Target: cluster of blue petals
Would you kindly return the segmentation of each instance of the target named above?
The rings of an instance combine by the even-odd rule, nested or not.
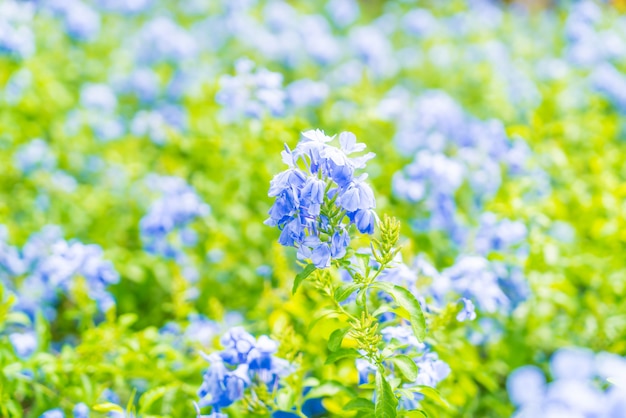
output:
[[[23,313],[27,320],[9,326],[13,331],[9,333],[9,339],[20,357],[29,357],[36,350],[37,342],[34,326],[37,315],[42,314],[48,321],[53,321],[57,315],[57,306],[63,297],[69,297],[75,289],[77,278],[81,277],[85,280],[87,295],[95,301],[100,311],[104,313],[116,303],[106,287],[119,282],[119,276],[112,263],[104,259],[102,249],[96,244],[84,244],[75,240],[66,241],[62,236],[61,229],[54,226],[47,226],[40,232],[32,235],[21,249],[7,243],[8,235],[4,227],[0,225],[0,279],[5,287],[15,296],[13,311]]]
[[[547,382],[546,376],[542,370],[535,366],[524,366],[517,369],[508,377],[507,386],[510,400],[518,408],[513,416],[517,418],[544,417],[548,418],[569,417],[592,418],[596,417],[611,418],[622,418],[626,409],[626,358],[614,354],[603,352],[596,354],[585,348],[563,348],[554,353],[550,361],[551,382]]]
[[[332,145],[333,137],[329,137],[319,130],[303,132],[301,140],[293,151],[286,146],[282,154],[283,160],[290,168],[274,176],[270,185],[269,196],[277,198],[269,212],[270,217],[264,222],[270,226],[277,226],[281,231],[279,241],[283,246],[297,247],[299,260],[309,260],[318,268],[329,267],[332,259],[342,259],[350,242],[349,226],[354,224],[361,233],[373,234],[377,217],[374,211],[376,204],[372,189],[366,182],[367,174],[356,176],[356,171],[365,167],[366,162],[375,155],[370,153],[357,157],[350,156],[365,149],[365,145],[356,142],[356,137],[352,133],[344,132],[339,135],[339,147]]]
[[[264,384],[271,390],[280,385],[280,379],[290,374],[293,370],[289,362],[274,355],[278,348],[278,343],[264,335],[256,339],[241,327],[234,327],[221,337],[221,343],[224,350],[204,356],[210,365],[204,374],[203,382],[198,392],[200,407],[211,406],[214,413],[243,398],[245,390],[252,385]]]

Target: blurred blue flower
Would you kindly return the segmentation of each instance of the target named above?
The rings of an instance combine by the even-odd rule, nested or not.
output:
[[[626,113],[626,76],[620,72],[613,66],[609,64],[603,64],[594,69],[591,75],[591,83],[594,89],[614,104],[621,112]]]
[[[58,409],[53,409],[45,412],[39,417],[41,418],[63,418],[66,416],[65,415],[61,409],[57,408]]]
[[[463,306],[461,311],[456,316],[457,321],[462,322],[469,320],[474,320],[476,317],[475,309],[474,305],[472,301],[466,298],[461,298],[460,302],[461,302]]]
[[[155,64],[163,62],[169,62],[178,64],[186,60],[192,59],[197,55],[199,48],[195,39],[187,30],[179,26],[173,21],[166,17],[157,17],[145,24],[139,32],[135,40],[135,51],[138,61],[143,64]]]
[[[216,101],[223,107],[222,114],[227,121],[236,121],[245,118],[259,119],[266,115],[281,117],[285,111],[285,103],[286,95],[282,86],[283,79],[282,74],[260,68],[253,72],[255,64],[251,61],[246,59],[239,59],[235,65],[235,76],[223,75],[220,79],[220,89],[216,96]]]
[[[307,79],[302,79],[293,82],[286,87],[287,96],[289,103],[297,108],[308,107],[316,107],[321,105],[325,101],[329,94],[329,87],[323,82],[318,82]]]
[[[345,27],[354,23],[358,18],[360,14],[360,8],[358,2],[355,0],[329,0],[325,8],[335,24],[340,27]]]
[[[72,411],[73,413],[73,417],[76,418],[89,418],[90,413],[89,415],[90,410],[88,406],[84,403],[79,403],[74,406],[74,407]]]
[[[551,360],[551,366],[553,381],[546,383],[546,377],[536,366],[524,366],[512,372],[507,381],[507,387],[511,401],[518,408],[514,417],[554,416],[599,417],[622,417],[626,411],[626,387],[610,385],[606,390],[604,385],[597,385],[596,378],[603,377],[608,365],[614,380],[626,382],[626,359],[617,355],[606,353],[595,354],[589,350],[578,348],[563,348],[554,353]]]
[[[109,114],[113,113],[116,109],[117,105],[117,98],[112,88],[106,84],[86,83],[88,84],[83,85],[80,92],[80,101],[82,106],[87,109]]]
[[[32,26],[35,12],[35,8],[32,3],[13,0],[5,0],[0,5],[0,54],[5,54],[22,59],[29,57],[35,52],[35,36]]]
[[[193,188],[180,178],[154,175],[150,175],[146,180],[150,188],[161,192],[161,197],[152,203],[148,212],[140,221],[140,227],[141,237],[147,252],[165,257],[179,260],[183,258],[181,250],[185,245],[185,240],[177,244],[173,243],[174,231],[187,230],[191,222],[198,218],[204,217],[210,213],[210,207],[202,201]]]
[[[17,356],[23,359],[29,358],[35,351],[37,347],[37,338],[35,332],[30,330],[24,332],[14,333],[9,334],[9,340],[14,349]]]
[[[37,138],[26,144],[20,146],[14,156],[15,164],[22,172],[29,173],[37,169],[40,169],[46,171],[50,171],[56,168],[57,160],[56,156],[44,140]]]
[[[67,34],[74,39],[80,41],[90,41],[96,38],[100,30],[100,18],[99,13],[85,3],[79,0],[66,0],[63,5],[63,9],[61,12]]]
[[[107,11],[116,12],[126,14],[135,14],[140,13],[148,9],[152,4],[154,0],[97,0],[96,2],[98,6]]]

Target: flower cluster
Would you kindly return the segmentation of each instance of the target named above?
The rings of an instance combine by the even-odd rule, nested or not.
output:
[[[14,0],[7,0],[0,3],[0,54],[6,54],[20,58],[27,58],[35,52],[35,38],[32,26],[35,9],[33,4]]]
[[[150,21],[148,21],[132,41],[137,59],[140,63],[151,64],[155,64],[163,62],[182,62],[194,58],[197,54],[199,50],[197,40],[186,30],[167,17],[158,17]]]
[[[61,298],[70,296],[77,286],[77,278],[82,277],[85,281],[85,289],[89,298],[95,302],[101,312],[105,312],[116,303],[106,287],[119,282],[119,276],[111,262],[104,260],[102,249],[97,245],[91,244],[87,245],[75,240],[67,241],[62,238],[61,231],[58,227],[48,226],[39,233],[32,235],[21,250],[6,244],[6,234],[0,238],[0,278],[5,286],[17,297],[12,310],[25,314],[29,319],[30,324],[15,324],[16,331],[8,335],[20,357],[28,357],[36,347],[35,333],[31,327],[39,313],[49,320],[54,320],[57,315],[56,307]]]
[[[573,6],[566,21],[565,30],[565,36],[568,44],[566,54],[569,61],[580,67],[591,67],[610,59],[618,59],[626,56],[626,49],[618,31],[602,30],[602,10],[594,1],[584,0]]]
[[[282,116],[285,110],[285,103],[286,95],[282,87],[283,75],[261,68],[254,71],[254,63],[247,59],[239,59],[235,65],[235,76],[225,75],[220,78],[220,89],[216,96],[216,100],[223,108],[224,118],[229,121],[235,121],[245,118],[252,118],[259,119],[266,115],[277,117]]]
[[[75,191],[78,185],[77,180],[71,175],[65,171],[57,168],[57,158],[46,141],[38,138],[31,141],[19,147],[14,155],[14,165],[26,175],[33,175],[40,172],[49,174],[50,183],[54,188],[67,193],[71,193]],[[39,209],[45,209],[48,203],[48,197],[44,188],[39,195]]]
[[[141,238],[147,252],[167,258],[174,259],[180,262],[185,258],[181,247],[194,245],[197,239],[195,231],[189,225],[198,218],[204,217],[210,213],[210,207],[202,201],[192,186],[188,185],[184,180],[177,177],[152,175],[147,178],[148,187],[161,192],[161,197],[152,203],[148,212],[140,221]],[[176,231],[178,236],[173,236]]]
[[[234,327],[220,339],[224,350],[204,356],[210,365],[204,374],[203,382],[198,392],[200,407],[211,406],[214,413],[218,413],[222,409],[243,398],[246,389],[259,385],[263,385],[271,390],[280,385],[280,379],[292,373],[292,366],[285,360],[274,356],[279,346],[276,342],[264,335],[256,339],[240,327]]]
[[[522,255],[527,251],[523,244],[526,242],[527,234],[527,227],[523,222],[506,219],[498,220],[496,214],[489,212],[485,212],[481,215],[480,224],[476,231],[474,239],[474,250],[481,255],[487,255],[491,253],[503,253],[515,249]]]
[[[530,292],[522,270],[516,266],[489,260],[479,255],[460,255],[453,265],[439,272],[422,257],[416,259],[415,267],[419,274],[430,278],[432,283],[425,293],[433,297],[432,301],[437,307],[462,297],[459,301],[462,305],[462,309],[457,318],[461,321],[475,318],[474,302],[481,311],[488,313],[504,313],[512,311],[518,304],[526,299]]]
[[[108,141],[119,139],[125,132],[125,127],[122,118],[118,116],[117,111],[118,101],[114,91],[109,85],[102,83],[88,83],[83,85],[80,94],[80,107],[69,112],[66,121],[66,130],[69,135],[78,135],[83,127],[86,126],[92,131],[96,138],[102,141]]]
[[[443,230],[449,232],[457,244],[461,244],[465,236],[463,224],[458,215],[459,210],[455,196],[466,181],[471,186],[472,194],[469,207],[464,209],[471,212],[482,209],[487,200],[495,195],[502,183],[501,164],[510,170],[511,174],[518,174],[525,158],[518,143],[508,138],[501,123],[495,120],[483,121],[469,116],[446,93],[432,92],[424,95],[398,116],[398,130],[395,142],[402,153],[414,156],[414,161],[395,174],[393,181],[394,193],[399,197],[410,202],[423,202],[429,215],[426,219],[417,220],[416,225],[423,230]]]
[[[356,142],[356,137],[352,133],[344,132],[339,135],[340,148],[330,144],[334,137],[329,137],[319,130],[313,130],[302,133],[302,139],[293,151],[287,148],[282,152],[283,160],[290,168],[274,177],[270,185],[269,196],[277,198],[269,213],[270,217],[265,223],[270,226],[277,226],[281,231],[279,241],[282,245],[296,247],[298,251],[298,259],[309,260],[318,268],[329,267],[331,260],[343,258],[350,242],[349,225],[354,225],[362,233],[373,234],[376,217],[374,210],[376,204],[372,188],[365,182],[367,174],[356,177],[355,172],[365,167],[366,162],[373,157],[373,152],[359,157],[349,157],[354,153],[364,151],[365,145]]]
[[[594,69],[590,77],[592,86],[596,91],[605,97],[617,107],[622,113],[626,113],[626,76],[610,64],[603,64]]]
[[[517,418],[527,418],[540,416],[549,418],[556,417],[622,417],[626,408],[626,359],[617,355],[604,352],[596,354],[586,349],[578,348],[563,348],[553,354],[550,363],[550,369],[553,381],[547,384],[543,371],[535,366],[524,366],[514,371],[508,378],[507,386],[511,402],[519,408],[513,416]]]
[[[86,3],[80,0],[68,0],[64,1],[41,2],[43,7],[46,8],[61,20],[67,34],[73,39],[80,41],[90,41],[95,39],[99,34],[101,26],[100,16],[98,12]]]
[[[37,138],[21,146],[14,155],[15,165],[21,171],[25,173],[31,173],[34,171],[39,170],[50,171],[57,167],[57,159],[46,142],[44,140]]]

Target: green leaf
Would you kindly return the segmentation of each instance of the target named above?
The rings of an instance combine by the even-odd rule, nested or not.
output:
[[[365,306],[367,302],[366,297],[367,299],[367,288],[362,288],[357,295],[356,299],[357,305],[363,307]]]
[[[417,379],[418,372],[418,368],[415,362],[409,357],[405,355],[399,355],[390,359],[389,359],[396,367],[400,372],[408,381],[413,382]]]
[[[149,390],[143,394],[139,400],[140,409],[140,413],[144,414],[148,411],[152,404],[164,396],[172,387],[159,387]]]
[[[377,418],[397,418],[397,409],[398,401],[391,387],[379,369],[376,374],[376,393],[375,414]]]
[[[423,341],[426,334],[426,325],[424,316],[420,304],[412,293],[403,287],[389,283],[381,282],[372,283],[372,288],[377,288],[386,292],[389,293],[400,307],[407,311],[409,315],[408,319],[411,323],[412,328],[415,335],[419,341]]]
[[[326,381],[319,386],[312,388],[306,395],[305,399],[312,399],[324,397],[329,397],[337,395],[340,391],[341,392],[349,390],[341,383],[336,381]]]
[[[408,418],[429,418],[429,416],[426,412],[426,411],[419,409],[415,409],[417,410],[413,410],[407,411],[405,416]]]
[[[130,410],[134,407],[134,403],[137,390],[134,387],[129,398],[126,408],[127,411],[132,411]]]
[[[327,318],[336,318],[340,316],[340,313],[333,309],[327,309],[318,313],[309,325],[308,330],[308,332],[311,332],[320,321]]]
[[[375,407],[374,403],[370,400],[363,398],[355,398],[348,402],[343,408],[345,410],[350,411],[348,410],[369,411],[374,411]]]
[[[334,331],[330,336],[328,342],[328,349],[333,352],[334,352],[340,349],[343,340],[345,336],[352,328],[347,326],[346,328],[338,329]]]
[[[415,387],[415,391],[422,394],[426,397],[432,400],[439,405],[447,408],[451,407],[449,403],[445,400],[437,390],[431,387],[422,385]]]
[[[292,290],[292,294],[295,294],[302,281],[306,279],[311,273],[316,270],[315,264],[309,263],[301,272],[297,274],[294,280],[294,282]]]
[[[359,284],[352,283],[350,284],[346,284],[341,286],[336,289],[334,293],[334,297],[337,302],[341,302],[345,300],[356,290],[362,285]]]
[[[124,413],[124,410],[118,405],[109,402],[105,403],[104,403],[93,406],[92,410],[99,412],[110,412],[114,411],[117,412]]]
[[[356,357],[360,356],[359,352],[356,350],[351,348],[348,348],[344,349],[339,349],[331,354],[326,360],[325,364],[331,364],[343,358]]]
[[[382,305],[371,314],[372,316],[376,317],[383,314],[384,313],[390,312],[393,310],[390,306],[384,305]]]

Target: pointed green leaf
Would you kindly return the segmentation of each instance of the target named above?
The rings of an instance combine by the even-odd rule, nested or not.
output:
[[[394,365],[397,369],[408,381],[413,382],[417,379],[418,372],[418,368],[415,362],[409,357],[405,355],[399,355],[390,359],[389,359]]]
[[[310,332],[316,327],[319,322],[325,319],[330,318],[336,318],[340,316],[340,313],[333,309],[325,309],[318,313],[309,325],[308,330],[308,332]]]
[[[326,381],[320,385],[311,389],[304,398],[306,399],[312,399],[324,397],[332,397],[336,395],[340,392],[346,392],[348,395],[355,396],[355,394],[352,389],[348,388],[341,383],[337,381]]]
[[[348,402],[343,408],[345,410],[371,411],[373,412],[375,407],[374,403],[370,400],[362,398],[355,398]]]
[[[426,411],[419,409],[414,409],[416,410],[411,410],[406,412],[406,417],[409,418],[429,418],[429,416],[426,412]]]
[[[347,328],[338,329],[333,332],[330,336],[328,342],[328,346],[329,350],[334,352],[341,348],[342,341],[346,335],[351,329],[351,327],[345,327]]]
[[[294,282],[292,290],[292,294],[295,294],[302,281],[306,279],[312,272],[316,270],[315,264],[309,263],[301,272],[297,274],[294,280]]]
[[[419,341],[423,341],[426,334],[426,325],[424,316],[420,304],[412,293],[408,290],[400,286],[384,282],[374,282],[371,287],[388,292],[400,307],[404,309],[409,315],[409,320],[415,335]]]
[[[92,410],[99,412],[109,412],[116,411],[114,412],[124,413],[124,410],[118,405],[109,402],[105,403],[104,403],[93,406]]]
[[[339,349],[331,354],[329,356],[326,360],[325,364],[331,364],[341,359],[351,357],[357,357],[360,355],[358,351],[354,349],[350,348],[345,348],[347,349]]]
[[[134,402],[137,390],[134,387],[129,398],[126,408],[127,411],[131,411],[131,410],[134,406]]]
[[[423,394],[426,397],[432,400],[436,403],[443,407],[450,408],[450,404],[445,400],[437,390],[431,387],[422,385],[415,388],[416,392]]]
[[[398,401],[391,387],[379,369],[376,374],[376,393],[375,414],[377,418],[397,418],[397,409]]]
[[[353,283],[343,285],[336,289],[334,293],[334,297],[337,302],[341,302],[347,299],[354,291],[358,289],[361,285]]]

